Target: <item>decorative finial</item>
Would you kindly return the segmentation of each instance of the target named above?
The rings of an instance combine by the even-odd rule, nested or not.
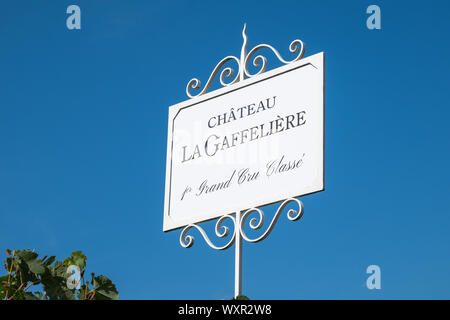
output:
[[[242,32],[243,40],[243,44],[241,50],[240,60],[239,67],[239,80],[241,81],[245,79],[245,74],[244,63],[247,53],[247,42],[248,42],[246,34],[246,23],[244,23],[243,31]]]

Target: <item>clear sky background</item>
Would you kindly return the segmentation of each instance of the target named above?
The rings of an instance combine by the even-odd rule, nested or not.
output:
[[[287,46],[297,37],[306,43],[305,57],[322,51],[326,52],[326,191],[301,198],[305,206],[304,218],[294,223],[281,216],[271,235],[261,243],[243,245],[243,293],[254,299],[450,299],[450,292],[449,125],[450,59],[448,1],[158,1],[121,0],[23,1],[1,1],[0,21],[0,258],[4,261],[6,248],[30,248],[61,259],[80,249],[88,256],[88,270],[107,275],[117,284],[121,299],[231,299],[234,289],[234,247],[224,251],[211,250],[194,230],[196,241],[190,250],[179,246],[180,231],[162,233],[168,106],[186,100],[185,86],[193,76],[206,81],[217,62],[227,55],[239,55],[242,42],[241,31],[245,21],[248,25],[249,49],[260,43],[272,44],[288,60],[291,56]],[[66,7],[73,3],[81,6],[81,30],[66,29]],[[366,8],[373,3],[381,7],[381,30],[366,29]],[[373,263],[381,267],[381,290],[366,289],[366,268]],[[266,215],[271,217],[276,207],[266,207]],[[214,224],[205,224],[209,234]]]

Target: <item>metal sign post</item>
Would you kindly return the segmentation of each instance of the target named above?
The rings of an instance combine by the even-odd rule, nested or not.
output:
[[[235,244],[235,283],[234,298],[242,294],[242,241],[257,242],[264,240],[273,229],[279,217],[289,203],[297,208],[287,210],[286,216],[291,222],[301,218],[304,210],[302,202],[294,197],[285,198],[294,193],[299,196],[324,190],[323,171],[323,65],[324,57],[321,53],[300,62],[304,54],[304,43],[300,40],[294,40],[288,49],[297,56],[292,61],[286,61],[271,45],[261,44],[247,52],[246,24],[242,30],[243,42],[239,59],[234,56],[227,56],[217,64],[204,87],[200,89],[200,81],[195,78],[189,81],[186,88],[186,94],[191,98],[196,98],[208,92],[213,80],[225,63],[235,61],[239,67],[236,77],[232,68],[228,67],[223,69],[220,74],[220,83],[226,87],[264,73],[268,62],[264,56],[258,54],[252,61],[254,66],[260,68],[256,74],[250,74],[248,66],[256,51],[263,48],[271,50],[282,63],[294,65],[272,73],[259,79],[247,81],[249,85],[271,79],[280,74],[287,74],[291,71],[309,66],[307,73],[305,93],[300,93],[293,83],[298,78],[287,78],[288,87],[284,83],[271,86],[268,91],[275,91],[286,97],[284,102],[289,108],[275,111],[278,118],[270,123],[270,131],[275,120],[277,130],[283,119],[278,112],[293,112],[290,108],[306,108],[305,111],[294,110],[296,118],[292,115],[284,116],[288,124],[286,128],[300,126],[304,114],[308,114],[310,131],[300,131],[312,141],[302,141],[303,156],[284,167],[283,172],[300,168],[308,160],[302,176],[293,174],[289,179],[285,175],[279,178],[266,178],[257,191],[240,186],[229,194],[230,184],[236,170],[228,181],[219,183],[206,191],[209,203],[198,200],[192,194],[192,188],[186,184],[209,171],[213,176],[219,171],[226,171],[229,167],[213,167],[209,170],[207,166],[190,167],[192,159],[197,160],[200,156],[197,143],[196,152],[190,157],[185,157],[186,146],[173,144],[175,116],[181,122],[190,124],[202,114],[196,111],[194,118],[186,118],[186,113],[180,117],[180,111],[205,103],[209,103],[215,96],[195,99],[195,103],[184,102],[169,111],[169,136],[166,178],[166,194],[164,224],[164,232],[183,227],[180,237],[180,245],[189,249],[194,243],[194,237],[187,233],[192,229],[196,229],[210,247],[216,250],[224,250]],[[259,206],[280,200],[285,199],[279,206],[264,232],[259,237],[248,237],[245,231],[246,220],[252,215],[247,226],[253,230],[261,230],[265,221],[265,215]],[[204,229],[196,223],[216,218],[215,233],[218,238],[231,238],[222,246],[216,245],[211,241]],[[257,128],[263,130],[263,125],[257,126],[253,123],[252,131],[243,129],[241,139],[243,145],[247,134],[254,134]],[[288,144],[288,152],[285,144],[281,146],[284,150],[279,164],[292,147]],[[226,219],[231,220],[233,228],[231,236],[230,228],[222,224]],[[242,200],[242,192],[254,193],[252,197]],[[227,199],[239,199],[239,204],[229,205]],[[230,93],[244,86],[239,84],[229,91]],[[269,198],[261,194],[266,193],[268,189],[272,190]],[[195,211],[209,211],[195,217]],[[291,137],[298,147],[298,136]],[[174,182],[173,174],[183,177]],[[197,95],[192,95],[191,90],[199,90]],[[225,78],[232,79],[229,84],[224,82]],[[225,212],[236,212],[233,214],[219,215]],[[223,99],[223,91],[216,96]],[[221,99],[220,106],[228,104]],[[312,85],[309,76],[315,79]],[[213,112],[210,108],[206,108],[206,112]],[[307,153],[310,158],[303,160]],[[189,131],[182,126],[180,130]],[[175,146],[179,152],[174,153]],[[250,209],[242,211],[245,206]],[[219,189],[221,193],[213,193]],[[316,107],[310,109],[308,105]],[[275,104],[275,95],[272,102]]]
[[[287,218],[291,221],[295,221],[301,218],[304,211],[302,202],[295,198],[291,198],[282,202],[264,233],[258,237],[254,238],[249,238],[244,231],[244,225],[247,218],[251,213],[257,213],[257,217],[249,220],[249,227],[254,230],[258,230],[263,226],[265,219],[264,212],[259,208],[253,208],[246,211],[241,215],[240,211],[236,212],[234,217],[230,215],[225,215],[218,219],[215,228],[215,233],[219,238],[223,238],[229,235],[229,228],[221,224],[226,219],[231,219],[233,223],[233,234],[230,240],[224,246],[217,246],[212,243],[203,228],[195,224],[190,224],[184,228],[180,235],[180,243],[182,247],[189,248],[194,244],[194,236],[186,234],[192,227],[198,230],[208,245],[212,248],[218,250],[224,250],[230,247],[235,243],[235,283],[234,298],[242,294],[242,241],[243,239],[249,242],[258,242],[264,240],[270,233],[273,229],[281,213],[289,203],[294,203],[298,206],[298,210],[290,209],[287,213]]]
[[[236,297],[242,294],[242,239],[239,230],[238,231],[236,235],[235,252],[235,286],[234,297]],[[241,218],[241,213],[239,210],[236,214],[235,218],[236,220],[236,224],[239,225]]]

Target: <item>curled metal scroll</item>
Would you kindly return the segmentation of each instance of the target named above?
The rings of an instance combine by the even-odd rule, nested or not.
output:
[[[220,84],[225,87],[233,84],[237,82],[260,74],[266,71],[267,65],[267,59],[261,55],[257,55],[253,60],[253,65],[261,69],[255,74],[251,74],[248,70],[248,65],[256,51],[265,48],[270,49],[282,63],[287,64],[300,60],[304,56],[305,47],[304,43],[300,40],[297,39],[291,42],[289,48],[290,52],[298,55],[292,60],[285,60],[275,48],[267,44],[260,44],[255,47],[246,55],[247,47],[246,24],[245,24],[242,32],[243,40],[243,46],[242,44],[240,59],[234,56],[228,56],[221,60],[216,66],[208,79],[205,86],[201,89],[201,82],[196,78],[191,79],[188,83],[186,89],[186,93],[189,98],[193,98],[205,94],[209,89],[215,77],[219,71],[228,61],[233,60],[238,64],[238,74],[233,78],[235,71],[230,67],[224,68],[220,73]],[[191,94],[191,89],[200,90],[200,92],[196,94]],[[231,79],[231,81],[227,83],[225,82],[225,78]]]
[[[183,230],[180,235],[180,244],[185,248],[191,247],[194,243],[194,237],[191,235],[187,235],[187,233],[190,229],[194,228],[198,230],[204,239],[211,248],[218,250],[224,250],[230,247],[234,243],[235,239],[236,232],[236,228],[235,217],[228,215],[223,215],[216,223],[215,228],[215,232],[218,237],[221,238],[228,236],[230,231],[228,227],[221,225],[225,219],[231,219],[233,223],[234,228],[233,233],[231,238],[225,245],[221,246],[217,246],[213,244],[209,238],[204,230],[199,226],[195,224],[190,224],[186,226]]]
[[[232,60],[236,61],[238,65],[238,70],[240,67],[239,59],[233,56],[227,56],[218,63],[214,69],[207,82],[204,88],[196,95],[192,95],[190,91],[192,89],[199,90],[201,85],[201,81],[196,78],[191,79],[187,85],[186,90],[186,94],[191,98],[202,95],[208,91],[214,78],[223,65],[229,61]],[[228,86],[235,83],[239,80],[239,74],[237,74],[235,78],[229,83],[225,83],[225,78],[232,79],[235,72],[231,67],[225,67],[220,74],[220,83],[224,86]]]
[[[266,231],[260,236],[252,239],[248,237],[244,231],[244,226],[248,215],[254,212],[258,214],[257,218],[253,218],[249,220],[249,225],[251,229],[256,230],[260,229],[264,224],[265,218],[264,213],[261,209],[257,208],[249,209],[242,215],[239,227],[240,234],[246,241],[251,242],[258,242],[266,238],[270,233],[274,227],[280,215],[283,210],[289,203],[293,202],[298,205],[298,210],[290,209],[288,210],[287,215],[288,219],[292,221],[298,220],[302,217],[304,210],[303,205],[301,201],[295,198],[289,198],[282,203],[277,210],[268,227]]]
[[[300,40],[296,39],[297,40],[292,41],[289,47],[290,52],[299,54],[292,60],[288,61],[282,58],[282,57],[276,49],[271,46],[267,44],[261,44],[253,48],[248,54],[245,59],[244,68],[245,75],[248,77],[252,77],[260,74],[266,71],[267,63],[267,59],[261,55],[257,55],[253,60],[253,65],[261,69],[255,74],[250,74],[248,70],[248,65],[252,57],[255,53],[257,51],[264,48],[270,49],[282,63],[287,64],[300,60],[303,57],[305,49],[304,43]]]

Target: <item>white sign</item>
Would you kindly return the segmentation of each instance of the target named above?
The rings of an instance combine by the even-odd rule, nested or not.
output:
[[[167,231],[227,214],[324,190],[324,53],[320,53],[175,105],[169,108],[168,140],[166,174],[164,220],[163,230]]]

